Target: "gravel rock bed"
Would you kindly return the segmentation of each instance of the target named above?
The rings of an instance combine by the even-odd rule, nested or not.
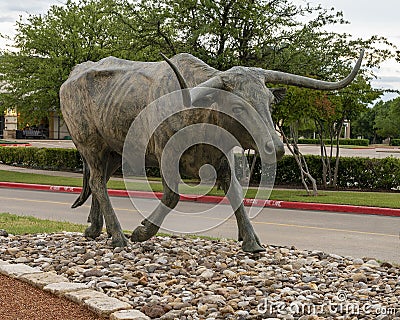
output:
[[[266,319],[270,318],[293,319],[400,319],[400,280],[399,267],[386,263],[380,263],[370,258],[360,259],[339,256],[318,251],[308,251],[269,245],[266,252],[254,255],[242,252],[237,242],[228,240],[216,240],[196,239],[173,236],[169,237],[155,237],[144,243],[132,243],[126,248],[111,248],[109,239],[104,235],[95,240],[87,240],[78,233],[62,232],[64,233],[0,237],[0,259],[15,263],[23,263],[33,267],[39,267],[43,271],[53,271],[68,278],[72,282],[84,283],[101,292],[127,302],[153,319]]]

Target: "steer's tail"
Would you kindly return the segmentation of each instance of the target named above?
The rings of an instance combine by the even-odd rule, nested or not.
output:
[[[84,157],[82,157],[83,163],[83,185],[82,190],[78,198],[71,207],[76,208],[82,205],[87,200],[91,193],[91,190],[89,184],[90,171],[86,161]]]

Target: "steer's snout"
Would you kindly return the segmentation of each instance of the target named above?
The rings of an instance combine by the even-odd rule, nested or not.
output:
[[[281,159],[285,153],[284,145],[278,138],[276,142],[275,140],[275,145],[276,159],[277,161]]]
[[[278,139],[271,140],[265,143],[265,151],[267,155],[272,155],[274,152],[277,161],[281,159],[285,153],[284,144],[277,138]]]

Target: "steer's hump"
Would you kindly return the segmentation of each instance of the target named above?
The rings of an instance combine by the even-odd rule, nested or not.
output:
[[[145,71],[149,69],[154,69],[157,62],[144,62],[132,61],[116,58],[111,56],[95,62],[89,61],[81,63],[75,66],[71,72],[68,79],[69,81],[73,81],[77,79],[84,78],[89,75],[90,77],[103,78],[108,78],[112,77],[117,74],[120,74],[128,72],[132,72]]]

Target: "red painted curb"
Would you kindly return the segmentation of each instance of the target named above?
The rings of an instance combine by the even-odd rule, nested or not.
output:
[[[0,147],[28,147],[33,146],[29,143],[20,143],[16,144],[0,144]]]
[[[367,214],[400,217],[400,209],[361,206],[315,203],[296,202],[272,200],[265,200],[244,198],[243,202],[245,206],[267,207],[289,209],[306,210],[327,211],[351,213],[362,214]],[[81,193],[82,187],[55,186],[35,184],[31,184],[7,182],[0,182],[0,188],[17,188],[31,190],[56,192],[75,193]],[[130,196],[140,198],[154,199],[157,198],[159,199],[163,196],[161,192],[134,191],[118,190],[110,189],[108,192],[110,196],[125,197]],[[216,196],[180,195],[180,201],[187,201],[205,203],[214,203],[229,204],[228,198],[224,197]]]

